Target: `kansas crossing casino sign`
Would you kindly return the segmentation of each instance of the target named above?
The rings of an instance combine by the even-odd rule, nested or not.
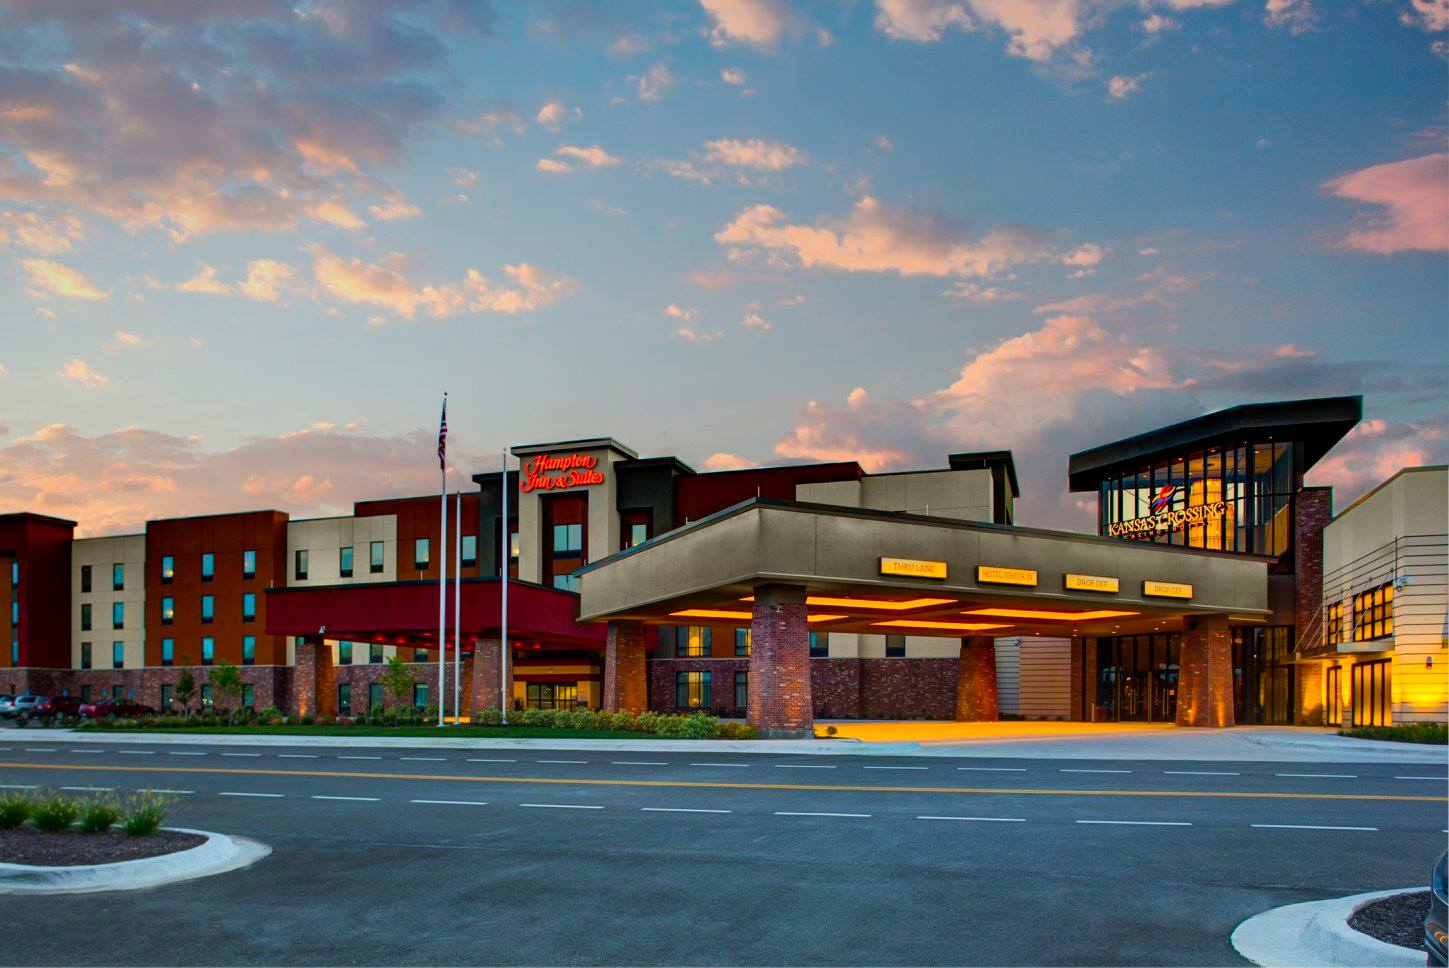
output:
[[[523,480],[520,486],[521,492],[544,491],[602,484],[605,479],[603,473],[598,470],[599,460],[597,456],[576,453],[564,455],[540,454],[529,459],[523,465]]]
[[[1177,488],[1173,485],[1165,485],[1153,499],[1150,506],[1151,514],[1140,518],[1110,523],[1107,532],[1109,536],[1123,536],[1136,537],[1178,531],[1188,526],[1199,525],[1223,519],[1228,513],[1227,503],[1222,501],[1189,507],[1166,510]]]

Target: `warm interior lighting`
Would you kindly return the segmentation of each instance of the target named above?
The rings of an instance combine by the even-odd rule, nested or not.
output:
[[[868,609],[887,611],[902,611],[933,606],[954,604],[955,599],[931,598],[921,598],[898,601],[842,597],[809,596],[805,599],[807,605],[839,608]],[[754,595],[740,599],[746,602],[754,602]]]
[[[681,618],[716,619],[749,622],[753,619],[752,612],[714,609],[688,609],[670,613],[670,617]],[[849,617],[842,614],[814,614],[807,617],[808,623],[814,623],[839,620]]]
[[[1068,621],[1085,621],[1140,614],[1134,611],[1103,610],[1085,611],[1060,611],[1004,608],[983,608],[963,612],[964,615],[976,615],[999,618],[1038,619]]]
[[[968,623],[918,620],[893,620],[873,623],[873,627],[888,628],[906,628],[971,632],[992,630],[1011,627],[1007,624]]]
[[[833,621],[847,618],[848,616],[841,614],[825,614],[815,614],[807,616],[807,621],[810,623]]]

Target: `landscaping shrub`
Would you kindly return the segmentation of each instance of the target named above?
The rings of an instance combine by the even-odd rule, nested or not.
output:
[[[120,812],[120,825],[124,834],[131,837],[148,836],[156,832],[162,824],[175,801],[173,797],[151,791],[142,791],[131,795],[123,802]]]
[[[39,801],[34,807],[31,817],[32,824],[39,830],[51,832],[67,830],[75,822],[80,813],[80,805],[73,798],[57,794],[50,794]]]
[[[1355,738],[1444,745],[1449,742],[1449,726],[1443,723],[1424,722],[1398,724],[1387,726],[1365,726],[1341,730],[1339,734]]]
[[[81,808],[78,825],[81,832],[89,834],[100,833],[110,830],[120,818],[120,808],[113,799],[96,799],[88,802]]]
[[[7,793],[0,797],[0,830],[14,829],[25,823],[32,815],[34,808],[34,803],[28,795],[17,793]]]

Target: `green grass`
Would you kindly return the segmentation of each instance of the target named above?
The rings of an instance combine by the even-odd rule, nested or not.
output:
[[[398,727],[346,726],[331,724],[296,725],[242,725],[198,727],[137,727],[98,725],[92,728],[98,731],[161,734],[326,736],[432,738],[541,738],[594,739],[663,739],[655,734],[623,731],[533,727],[473,726],[402,726]]]
[[[1383,726],[1358,727],[1341,730],[1339,734],[1355,738],[1444,745],[1449,742],[1449,727],[1441,723],[1420,722]]]

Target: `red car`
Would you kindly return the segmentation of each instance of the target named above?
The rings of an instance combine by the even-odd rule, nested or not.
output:
[[[83,704],[79,697],[71,696],[64,697],[50,697],[42,699],[35,704],[28,712],[29,718],[43,719],[56,718],[64,716],[78,716]]]
[[[89,719],[112,718],[135,718],[155,714],[155,709],[142,704],[119,700],[100,700],[102,701],[80,704],[78,711],[80,717]]]

